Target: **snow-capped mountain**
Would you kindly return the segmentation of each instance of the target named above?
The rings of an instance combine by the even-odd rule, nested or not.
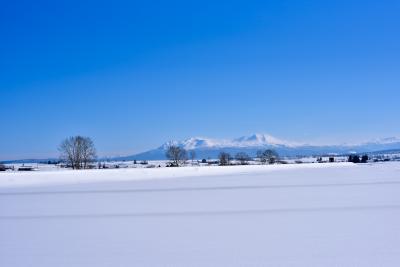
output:
[[[255,134],[247,136],[243,136],[232,140],[226,139],[221,140],[201,137],[195,137],[180,141],[171,141],[167,142],[158,148],[146,152],[131,156],[118,158],[118,160],[156,160],[165,159],[165,151],[171,145],[175,145],[183,148],[187,150],[194,150],[199,158],[216,158],[221,151],[227,152],[233,154],[240,152],[245,152],[253,156],[261,149],[266,149],[270,148],[276,150],[280,155],[287,156],[294,156],[301,155],[305,156],[327,154],[346,154],[354,152],[360,153],[387,150],[396,149],[400,149],[400,138],[394,137],[379,139],[359,144],[329,145],[318,145],[299,143],[280,139],[267,134]]]
[[[279,139],[267,134],[254,134],[249,136],[244,136],[231,140],[227,140],[225,139],[221,140],[199,137],[191,138],[180,142],[176,141],[172,141],[168,142],[161,146],[161,147],[165,149],[171,145],[179,146],[187,150],[193,150],[200,149],[235,147],[239,148],[254,147],[275,146],[277,147],[282,146],[293,147],[305,145],[300,143],[291,142]]]
[[[264,134],[255,134],[248,136],[244,136],[233,140],[232,145],[238,147],[253,147],[274,146],[279,146],[294,147],[304,145],[304,144],[292,142],[280,139],[277,138],[270,135]]]

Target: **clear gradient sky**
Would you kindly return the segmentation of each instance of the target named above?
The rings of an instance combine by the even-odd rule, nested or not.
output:
[[[230,138],[255,132],[269,133],[283,139],[313,142],[342,142],[400,135],[400,2],[387,0],[303,1],[208,1],[97,1],[30,1],[2,1],[0,12],[0,90],[1,94],[0,159],[41,158],[56,156],[59,143],[65,137],[78,134],[92,136],[101,155],[120,155],[131,154],[155,147],[170,139],[182,139],[193,136],[207,136],[217,138]]]

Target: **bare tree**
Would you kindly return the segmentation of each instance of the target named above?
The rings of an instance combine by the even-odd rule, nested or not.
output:
[[[230,154],[225,152],[221,152],[219,155],[219,162],[221,166],[225,166],[230,165],[230,160],[231,162],[232,158]]]
[[[168,147],[166,153],[166,157],[171,161],[171,165],[177,167],[184,164],[187,160],[187,151],[179,146],[172,145]]]
[[[241,165],[248,165],[248,164],[251,159],[251,158],[248,154],[243,152],[240,152],[235,155],[235,159],[239,161]]]
[[[60,155],[61,160],[65,162],[74,169],[84,169],[88,168],[90,164],[96,160],[96,150],[93,141],[88,137],[76,136],[74,137],[70,137],[64,140],[59,147]]]
[[[261,150],[257,151],[256,159],[257,158],[258,158],[262,164],[266,164],[267,160],[267,159],[264,155],[264,151]]]
[[[189,152],[192,163],[193,163],[196,158],[196,151],[194,150],[192,150]]]
[[[269,149],[268,149],[264,151],[258,151],[257,154],[257,158],[259,158],[261,163],[266,164],[266,163],[273,164],[279,159],[279,156],[277,152],[273,150]]]

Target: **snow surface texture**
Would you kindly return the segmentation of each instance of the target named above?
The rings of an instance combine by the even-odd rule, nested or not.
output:
[[[0,266],[24,267],[115,266],[281,266],[400,266],[400,163],[395,163],[358,165],[344,164],[315,164],[284,166],[254,166],[201,168],[110,170],[106,171],[64,171],[0,174]]]

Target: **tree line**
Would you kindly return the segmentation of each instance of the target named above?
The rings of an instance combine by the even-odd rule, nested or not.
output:
[[[97,161],[97,152],[93,141],[91,138],[82,136],[74,136],[64,139],[59,147],[60,157],[61,162],[65,163],[67,167],[74,169],[87,169],[93,167],[93,163]],[[196,151],[192,150],[188,151],[181,147],[174,145],[170,145],[166,150],[165,156],[169,160],[168,167],[175,167],[184,166],[190,159],[194,164],[196,157]],[[244,152],[239,152],[232,156],[229,152],[220,151],[217,161],[212,162],[221,166],[238,165],[248,165],[254,158]],[[255,158],[262,164],[274,164],[279,161],[279,154],[274,150],[268,149],[258,151]],[[360,155],[351,155],[347,158],[349,162],[358,163],[366,163],[369,159],[368,155],[358,156]],[[201,163],[208,163],[207,159],[203,159]]]
[[[93,141],[91,138],[82,136],[74,136],[64,139],[59,147],[60,156],[60,160],[65,163],[67,167],[74,169],[87,169],[93,167],[91,166],[97,159],[97,152]],[[185,165],[189,159],[194,162],[196,158],[196,153],[194,150],[188,151],[181,147],[174,145],[172,145],[167,148],[165,156],[169,160],[168,167],[177,167]],[[218,164],[222,166],[227,166],[232,165],[234,160],[241,165],[246,165],[254,159],[245,152],[240,152],[233,156],[231,154],[221,151],[218,156]],[[280,158],[276,151],[270,149],[258,151],[256,158],[263,164],[274,164]],[[203,162],[208,163],[204,159]]]
[[[60,160],[65,163],[67,167],[74,169],[84,169],[91,168],[93,163],[97,161],[97,152],[93,141],[91,138],[82,136],[74,136],[64,139],[59,147],[60,156]],[[194,150],[188,151],[181,147],[174,145],[170,145],[166,150],[165,156],[169,160],[168,167],[176,167],[183,166],[187,163],[189,159],[194,162],[196,158],[196,153]],[[245,152],[238,152],[233,156],[229,153],[221,151],[218,156],[217,163],[221,166],[238,165],[236,164],[244,165],[248,165],[250,161],[255,160]],[[259,150],[256,155],[256,159],[262,164],[275,164],[279,159],[279,155],[275,150],[269,149],[264,150]],[[366,163],[369,159],[368,155],[358,156],[360,155],[350,155],[348,159],[349,162],[358,163]],[[207,160],[203,159],[201,163],[207,163]]]
[[[189,159],[189,155],[193,163],[196,157],[196,152],[193,150],[188,152],[184,148],[174,145],[172,145],[167,148],[165,157],[171,162],[167,165],[170,167],[178,167],[186,164]],[[222,166],[228,166],[233,164],[233,159],[241,165],[247,165],[254,159],[245,152],[238,152],[234,157],[229,153],[221,151],[218,156],[218,164]],[[256,158],[263,164],[274,164],[279,160],[279,156],[277,152],[270,149],[258,151]],[[208,161],[204,160],[202,162],[206,163]]]

